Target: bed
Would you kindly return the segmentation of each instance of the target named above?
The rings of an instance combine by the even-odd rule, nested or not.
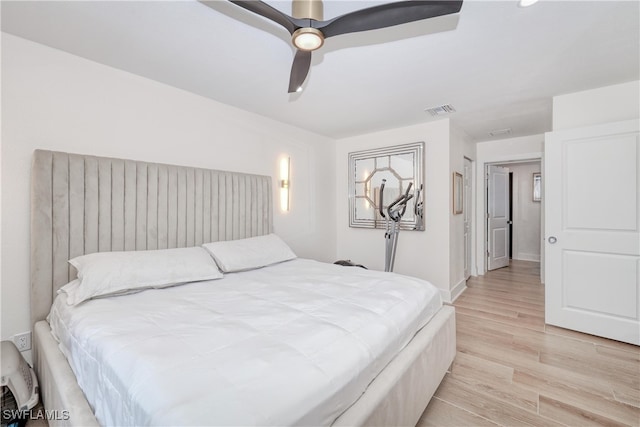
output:
[[[453,308],[442,304],[437,292],[415,279],[407,278],[404,287],[426,295],[426,303],[416,303],[413,296],[396,296],[397,289],[386,288],[400,276],[297,259],[258,269],[228,274],[212,283],[206,281],[93,301],[69,311],[57,295],[60,288],[75,278],[76,271],[66,261],[84,254],[113,251],[146,251],[199,246],[208,242],[229,241],[269,235],[273,232],[271,177],[38,150],[34,154],[32,170],[32,235],[31,312],[34,325],[34,366],[39,377],[45,409],[66,415],[50,421],[51,425],[80,425],[162,423],[245,425],[287,424],[306,425],[415,425],[455,356],[455,320]],[[105,390],[91,390],[102,380],[90,374],[104,371],[109,378],[123,376],[98,358],[103,348],[81,360],[70,343],[79,339],[72,330],[65,336],[66,324],[91,325],[90,336],[101,330],[106,335],[91,342],[104,343],[120,329],[136,330],[140,338],[158,333],[145,329],[154,313],[170,313],[173,304],[193,310],[193,325],[184,324],[184,316],[178,319],[162,315],[163,321],[195,330],[211,320],[197,315],[198,309],[230,322],[251,322],[252,347],[240,347],[234,357],[222,351],[222,358],[210,359],[212,348],[201,365],[194,364],[192,378],[200,381],[190,396],[196,403],[187,410],[163,413],[152,405],[172,406],[164,403],[178,388],[189,388],[178,376],[163,380],[157,372],[170,372],[165,353],[172,348],[152,344],[159,366],[155,375],[148,374],[144,379],[161,394],[155,397],[146,392],[141,400],[119,398],[134,415],[129,418],[113,418],[125,410],[113,403],[101,404]],[[368,362],[341,359],[333,348],[328,360],[311,366],[304,365],[319,349],[333,346],[317,344],[324,330],[343,334],[344,325],[337,328],[326,318],[341,306],[363,325],[370,312],[387,308],[360,307],[364,297],[377,304],[396,300],[399,317],[414,312],[402,326],[395,318],[385,327],[393,333],[382,341],[384,346],[371,343],[356,346],[361,353],[373,355]],[[255,334],[256,324],[273,326],[274,318],[297,327],[297,342],[272,341],[273,327]],[[290,371],[287,381],[272,367],[283,347],[293,348],[288,360],[301,360],[298,371]],[[240,383],[245,367],[234,373],[228,359],[238,359],[250,366],[263,366],[264,370],[252,372],[266,380],[256,385],[252,401],[251,377]],[[180,329],[167,342],[182,342],[181,351],[196,360],[203,336],[195,336],[191,342],[184,342],[185,329]],[[237,297],[238,292],[250,297],[237,304],[220,303]],[[379,334],[363,327],[360,339]],[[213,402],[228,409],[218,418]],[[323,305],[303,314],[300,307],[318,305],[321,300]],[[276,347],[276,357],[259,350]],[[313,367],[325,366],[314,381]],[[256,391],[273,390],[268,399]],[[153,358],[153,351],[132,356]],[[296,295],[307,293],[310,299],[301,300]],[[313,349],[305,354],[301,342]],[[229,377],[238,378],[238,384],[229,383]],[[266,383],[269,375],[278,385]],[[260,294],[258,305],[250,299]],[[230,411],[235,403],[242,410]],[[227,391],[215,387],[223,383]],[[201,301],[214,301],[205,307]],[[277,336],[296,335],[279,332]],[[264,316],[255,324],[255,316]],[[82,375],[80,366],[87,367]]]

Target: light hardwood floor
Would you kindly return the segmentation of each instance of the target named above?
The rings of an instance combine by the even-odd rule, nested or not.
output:
[[[544,287],[539,280],[539,263],[513,261],[510,266],[470,280],[466,291],[455,301],[457,329],[457,355],[451,370],[445,377],[417,426],[590,426],[640,426],[640,347],[559,328],[544,324]]]

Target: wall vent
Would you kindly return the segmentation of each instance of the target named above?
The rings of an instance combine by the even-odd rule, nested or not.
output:
[[[453,106],[449,104],[439,106],[425,109],[425,111],[429,113],[430,115],[435,117],[437,116],[441,116],[452,113],[456,111],[454,107]]]
[[[496,136],[502,136],[511,134],[511,128],[506,128],[502,129],[499,129],[493,130],[489,132],[489,136],[495,137]]]

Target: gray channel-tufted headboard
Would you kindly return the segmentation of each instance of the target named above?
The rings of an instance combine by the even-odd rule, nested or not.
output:
[[[31,319],[33,324],[47,316],[58,289],[75,277],[76,272],[66,261],[77,256],[95,252],[145,250],[195,246],[214,241],[238,239],[272,233],[272,193],[270,177],[212,170],[40,150],[36,150],[33,157],[31,189]]]

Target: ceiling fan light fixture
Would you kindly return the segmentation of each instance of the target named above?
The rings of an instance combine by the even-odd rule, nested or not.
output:
[[[324,37],[323,33],[319,30],[311,27],[301,28],[295,31],[292,36],[292,41],[295,47],[301,50],[308,51],[313,51],[319,49],[324,43]]]

